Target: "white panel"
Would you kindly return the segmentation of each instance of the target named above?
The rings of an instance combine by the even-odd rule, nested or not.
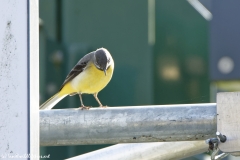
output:
[[[239,117],[240,113],[240,92],[227,92],[225,93],[218,93],[217,96],[217,130],[227,137],[227,141],[224,143],[220,143],[219,146],[220,150],[224,152],[239,152],[240,150],[240,121]]]
[[[0,26],[0,104],[0,139],[1,143],[0,148],[0,157],[9,159],[12,158],[18,159],[22,156],[28,154],[30,149],[30,118],[31,118],[29,110],[31,98],[29,92],[32,88],[30,83],[31,75],[28,65],[29,57],[29,47],[31,50],[30,39],[34,39],[28,35],[28,18],[29,14],[28,9],[28,1],[8,0],[0,0],[0,17],[1,21]],[[30,93],[34,95],[38,94],[38,89],[36,89],[35,93]],[[37,110],[38,106],[30,106],[36,108],[33,110]],[[38,119],[38,114],[36,114],[34,119]],[[38,67],[36,67],[36,74],[38,74]],[[37,123],[36,126],[34,130],[39,127]],[[38,49],[38,44],[34,46]],[[38,52],[30,54],[38,54]],[[39,77],[36,75],[35,79]],[[34,37],[38,40],[38,37]],[[38,62],[38,59],[34,60]],[[26,157],[22,159],[28,159]],[[34,85],[38,88],[35,83]],[[35,29],[35,31],[39,31]]]
[[[29,77],[29,104],[30,108],[29,113],[30,113],[29,117],[30,123],[30,154],[36,156],[30,158],[38,160],[37,156],[39,155],[39,8],[39,4],[38,0],[28,0],[29,2],[29,43],[29,55],[28,53],[29,59],[29,68],[28,73]]]

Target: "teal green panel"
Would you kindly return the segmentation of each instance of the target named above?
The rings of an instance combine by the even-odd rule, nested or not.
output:
[[[56,0],[39,0],[39,16],[43,21],[44,28],[48,35],[48,38],[52,39],[56,39],[57,37],[57,33],[56,31],[58,26],[56,22],[57,22],[56,7]]]
[[[69,45],[73,43],[82,43],[87,44],[94,50],[100,47],[104,47],[108,49],[114,58],[115,66],[113,77],[108,86],[99,93],[99,96],[104,104],[111,106],[130,105],[136,105],[151,104],[153,99],[152,90],[152,70],[151,66],[152,60],[152,55],[148,43],[148,11],[147,13],[148,4],[146,0],[135,1],[121,0],[123,1],[101,0],[102,1],[84,0],[80,1],[76,0],[69,1],[65,0],[63,2],[63,18],[62,23],[63,27],[63,42]]]
[[[43,28],[41,27],[40,26],[39,33],[39,64],[40,62],[39,67],[39,76],[40,80],[39,80],[41,88],[40,86],[39,90],[40,88],[40,103],[42,103],[46,98],[46,88],[42,86],[45,86],[46,84],[46,55],[47,57],[46,50],[46,33],[45,33]]]
[[[186,1],[179,1],[169,0],[167,1],[156,1],[156,43],[154,49],[154,64],[155,68],[154,75],[154,99],[156,104],[190,103],[198,103],[209,102],[209,87],[208,64],[208,22]]]

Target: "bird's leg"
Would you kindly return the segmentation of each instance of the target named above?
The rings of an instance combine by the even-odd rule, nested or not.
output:
[[[98,93],[94,93],[93,95],[96,100],[100,106],[98,107],[102,108],[106,108],[106,106],[103,106],[97,96]]]
[[[82,99],[82,96],[80,92],[79,94],[81,105],[79,108],[81,108],[83,111],[83,109],[87,109],[88,111],[89,107],[84,106]]]

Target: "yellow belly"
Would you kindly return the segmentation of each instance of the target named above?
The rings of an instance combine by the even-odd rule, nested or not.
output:
[[[110,66],[106,72],[106,77],[104,73],[104,72],[98,69],[93,65],[95,64],[90,64],[86,69],[70,81],[70,82],[65,85],[61,91],[62,94],[70,94],[75,92],[80,93],[86,93],[91,94],[96,93],[100,91],[108,84],[112,77],[113,71],[113,66]]]

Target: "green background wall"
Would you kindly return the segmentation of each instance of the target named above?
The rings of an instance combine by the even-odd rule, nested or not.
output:
[[[209,57],[208,48],[208,22],[186,1],[163,0],[165,1],[156,1],[156,41],[154,53],[154,100],[155,104],[192,103],[209,102],[209,86],[208,55]]]
[[[208,58],[208,23],[185,1],[164,0],[155,2],[155,45],[150,45],[148,41],[148,26],[149,22],[148,1],[143,0],[133,1],[123,0],[119,1],[105,0],[98,1],[88,0],[57,0],[53,1],[45,0],[39,0],[40,12],[40,17],[43,21],[43,25],[40,28],[40,87],[41,103],[54,94],[58,90],[69,71],[83,55],[100,47],[105,47],[110,51],[115,61],[115,69],[113,77],[111,81],[107,87],[99,93],[99,97],[104,105],[115,106],[150,105],[180,103],[200,103],[209,101]],[[78,155],[107,146],[109,145],[87,145],[85,146],[57,147],[41,147],[41,154],[51,154],[51,159],[60,159],[67,158]],[[80,106],[79,100],[78,96],[64,98],[55,108],[75,108]],[[83,95],[84,105],[98,106],[92,95]]]

